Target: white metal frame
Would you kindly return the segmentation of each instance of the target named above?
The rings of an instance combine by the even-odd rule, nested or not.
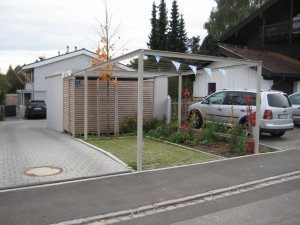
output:
[[[257,86],[256,109],[256,116],[260,116],[260,103],[261,81],[261,76],[262,66],[260,61],[256,61],[237,59],[220,57],[201,55],[169,52],[153,50],[140,49],[102,63],[96,66],[71,74],[71,77],[75,76],[83,76],[85,81],[84,92],[84,139],[87,139],[88,129],[88,87],[87,83],[88,77],[99,77],[99,73],[104,72],[112,72],[114,77],[119,78],[138,78],[138,114],[137,137],[137,170],[141,172],[142,168],[143,128],[143,80],[160,76],[179,76],[178,105],[178,124],[181,125],[181,109],[180,105],[182,98],[181,88],[182,86],[182,76],[189,75],[192,73],[158,73],[152,72],[150,73],[144,70],[144,56],[157,56],[179,59],[188,59],[209,62],[220,62],[227,63],[232,67],[256,67],[257,71]],[[138,57],[138,71],[119,71],[115,70],[109,71],[99,69],[105,66],[133,58]],[[255,154],[259,153],[258,149],[259,145],[259,121],[254,128]]]

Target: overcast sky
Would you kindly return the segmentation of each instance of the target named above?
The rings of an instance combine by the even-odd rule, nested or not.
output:
[[[99,37],[94,29],[100,24],[97,21],[104,23],[104,0],[86,0],[82,1],[68,0],[0,0],[0,27],[1,31],[0,40],[0,72],[5,73],[10,65],[14,66],[19,65],[28,64],[34,62],[39,56],[52,57],[58,54],[58,51],[65,54],[67,45],[72,52],[76,45],[78,49],[84,48],[91,51],[95,51]],[[109,12],[112,16],[112,30],[113,32],[120,23],[120,27],[116,37],[120,37],[118,43],[119,47],[125,44],[127,49],[126,53],[138,49],[147,48],[148,35],[150,34],[151,26],[150,22],[152,9],[153,0],[108,0],[109,6]],[[204,0],[200,1],[188,0],[177,0],[180,12],[183,16],[188,37],[200,35],[201,41],[206,37],[207,33],[203,26],[208,19],[212,8],[216,5],[214,0]],[[172,0],[166,0],[169,18],[172,5]],[[159,5],[160,0],[155,0],[156,5]]]

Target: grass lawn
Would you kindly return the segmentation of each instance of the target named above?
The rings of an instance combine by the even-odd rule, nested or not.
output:
[[[222,158],[217,156],[216,156],[178,146],[158,141],[145,137],[143,140],[143,170],[161,168],[182,165],[204,162],[216,160]],[[90,138],[87,142],[100,148],[114,155],[134,169],[136,169],[136,144],[137,138],[129,137],[127,138]]]

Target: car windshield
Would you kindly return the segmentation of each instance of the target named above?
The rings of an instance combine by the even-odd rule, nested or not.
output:
[[[295,105],[299,105],[300,103],[300,94],[297,94],[293,95],[289,97],[292,104]]]
[[[35,107],[40,107],[45,106],[45,102],[43,101],[31,101],[29,104],[30,106]]]
[[[280,108],[284,108],[291,107],[291,104],[287,96],[283,94],[277,93],[272,93],[267,95],[268,101],[269,106],[274,107]]]

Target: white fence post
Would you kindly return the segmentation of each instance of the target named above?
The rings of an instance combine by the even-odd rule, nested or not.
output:
[[[168,95],[166,99],[167,102],[166,107],[166,123],[169,124],[171,123],[171,97]]]

